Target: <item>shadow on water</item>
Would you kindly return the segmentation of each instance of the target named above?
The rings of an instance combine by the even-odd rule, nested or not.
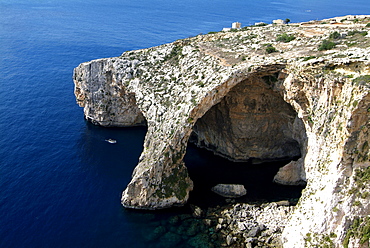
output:
[[[259,164],[253,164],[249,162],[233,162],[215,155],[210,151],[199,148],[190,143],[184,160],[189,172],[189,174],[194,183],[194,189],[191,193],[189,203],[204,207],[212,207],[216,205],[223,205],[226,203],[224,198],[211,191],[212,187],[218,184],[243,184],[247,190],[247,195],[237,199],[236,202],[246,202],[250,203],[269,202],[285,200],[295,203],[301,195],[301,192],[304,187],[300,186],[286,186],[273,183],[273,178],[281,167],[291,161],[284,161],[267,162]]]
[[[215,209],[221,209],[216,206],[228,207],[228,203],[223,197],[219,196],[211,191],[211,187],[219,183],[229,183],[242,184],[246,187],[248,192],[246,196],[235,200],[238,202],[259,203],[283,200],[296,201],[300,196],[303,187],[287,186],[279,185],[272,183],[272,179],[281,166],[285,165],[288,161],[273,162],[254,165],[250,163],[237,163],[215,156],[212,152],[198,148],[192,144],[189,144],[185,158],[185,162],[188,168],[189,174],[194,183],[194,189],[190,195],[189,203],[183,207],[152,211],[145,211],[124,209],[124,213],[127,217],[128,222],[132,223],[135,228],[140,231],[140,240],[144,247],[156,248],[177,247],[205,247],[209,248],[216,247],[221,247],[225,241],[222,233],[217,231],[213,225],[207,225],[205,219],[192,217],[191,205],[199,206],[204,211],[205,217],[213,223],[217,220],[212,219],[212,214]]]
[[[286,199],[299,198],[302,187],[284,187],[272,183],[272,179],[278,170],[286,162],[278,162],[255,165],[247,163],[235,163],[219,157],[208,151],[189,144],[185,160],[190,175],[195,185],[188,204],[183,207],[152,211],[125,209],[119,204],[119,198],[122,191],[131,179],[131,175],[142,149],[143,141],[146,131],[146,127],[125,128],[103,128],[87,122],[79,143],[85,174],[91,183],[86,182],[87,192],[94,192],[83,200],[88,202],[82,205],[89,205],[84,208],[88,212],[84,218],[93,218],[86,224],[83,236],[95,235],[88,244],[94,244],[102,247],[108,242],[107,238],[114,239],[114,244],[106,247],[148,247],[152,248],[181,247],[220,247],[223,240],[222,234],[216,233],[213,227],[205,224],[204,219],[192,217],[191,205],[198,205],[206,212],[214,206],[226,206],[225,198],[219,196],[210,191],[211,187],[219,183],[236,183],[245,185],[249,193],[245,197],[236,199],[240,202],[251,202],[272,201]],[[112,139],[118,140],[116,144],[110,144],[105,140]]]

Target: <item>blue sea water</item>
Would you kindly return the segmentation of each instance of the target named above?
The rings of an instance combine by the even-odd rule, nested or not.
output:
[[[272,20],[289,18],[293,22],[312,20],[350,14],[368,14],[370,9],[367,0],[338,1],[320,0],[302,1],[298,0],[264,0],[258,1],[240,0],[224,1],[188,0],[180,1],[158,0],[139,0],[135,1],[121,0],[0,0],[0,178],[0,247],[151,247],[145,237],[149,228],[161,225],[163,220],[176,213],[172,211],[148,212],[125,210],[120,206],[120,196],[129,181],[140,154],[146,128],[101,128],[86,122],[83,117],[83,110],[76,105],[73,93],[72,71],[79,63],[98,58],[118,56],[124,51],[154,46],[203,33],[220,30],[235,21],[248,25],[261,21],[268,22]],[[202,160],[202,155],[194,151],[187,161]],[[106,138],[114,138],[119,142],[113,145],[105,142]],[[165,243],[156,240],[157,247],[166,247]]]

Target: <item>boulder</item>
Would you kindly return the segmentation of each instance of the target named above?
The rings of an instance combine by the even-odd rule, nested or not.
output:
[[[286,165],[280,168],[278,172],[275,176],[273,180],[273,182],[283,185],[301,185],[305,186],[306,184],[306,178],[303,164],[304,162],[302,158],[300,158],[300,159],[296,161],[292,161]]]
[[[237,198],[243,196],[247,194],[247,191],[243,185],[235,184],[219,184],[215,186],[210,189],[217,194],[228,198]]]
[[[200,218],[204,216],[204,212],[203,211],[200,207],[193,205],[191,205],[192,213],[193,217],[198,218]]]

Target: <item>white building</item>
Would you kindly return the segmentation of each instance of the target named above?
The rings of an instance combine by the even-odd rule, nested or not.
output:
[[[241,27],[241,23],[239,22],[235,22],[233,23],[232,24],[232,29],[240,29]]]
[[[239,22],[234,22],[233,24],[232,22],[232,27],[230,28],[223,28],[222,31],[231,31],[233,29],[240,29],[241,27],[241,23]]]
[[[276,19],[278,20],[273,20],[273,24],[285,24],[285,21],[281,19]]]

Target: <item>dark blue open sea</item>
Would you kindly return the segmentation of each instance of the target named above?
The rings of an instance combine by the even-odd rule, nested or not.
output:
[[[73,92],[72,71],[79,63],[98,58],[118,56],[124,51],[154,46],[195,35],[228,27],[235,21],[241,22],[243,26],[262,21],[270,23],[273,19],[289,19],[293,22],[305,21],[349,14],[370,14],[368,0],[335,1],[323,0],[302,1],[298,0],[262,0],[258,1],[242,0],[184,0],[180,1],[160,0],[0,0],[0,248],[37,247],[170,247],[174,245],[188,247],[185,240],[175,240],[169,236],[147,237],[153,229],[166,223],[166,218],[188,212],[187,208],[169,211],[149,212],[126,210],[120,205],[120,196],[129,181],[142,149],[142,143],[146,132],[145,128],[108,129],[91,125],[84,120],[82,109],[76,105]],[[194,169],[198,160],[206,168],[208,154],[191,147],[187,159]],[[197,174],[192,172],[195,178],[207,177],[206,169]],[[104,142],[108,138],[114,138],[119,142],[114,145]],[[196,195],[192,201],[197,202]]]

